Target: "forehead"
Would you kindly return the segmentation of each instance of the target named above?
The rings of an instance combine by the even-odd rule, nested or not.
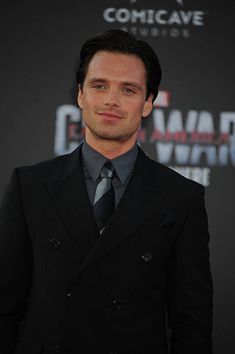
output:
[[[92,58],[88,66],[86,80],[95,77],[99,77],[103,79],[111,80],[128,81],[135,81],[141,84],[146,84],[146,72],[144,64],[140,58],[134,55],[130,54],[125,54],[113,52],[103,51],[98,51]]]

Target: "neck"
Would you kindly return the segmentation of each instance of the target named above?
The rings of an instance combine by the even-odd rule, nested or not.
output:
[[[134,138],[124,142],[123,141],[119,141],[104,139],[97,140],[92,138],[88,136],[85,136],[86,141],[88,145],[92,147],[95,150],[107,158],[111,160],[127,152],[128,151],[135,145],[136,141],[136,137],[132,137]]]

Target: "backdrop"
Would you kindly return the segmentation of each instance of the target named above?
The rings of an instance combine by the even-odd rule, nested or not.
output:
[[[235,258],[233,257],[235,228],[233,220],[235,207],[234,169],[235,165],[235,121],[234,88],[235,60],[234,39],[235,31],[234,24],[235,2],[231,0],[224,1],[176,0],[114,0],[96,1],[88,0],[81,2],[77,0],[49,2],[21,0],[17,2],[10,1],[1,6],[0,16],[1,62],[1,102],[0,113],[1,125],[0,136],[1,170],[0,193],[1,197],[12,169],[17,166],[35,163],[54,156],[66,153],[76,147],[82,138],[84,131],[80,112],[76,104],[75,74],[79,52],[82,43],[89,36],[109,28],[121,28],[147,41],[156,49],[162,65],[163,75],[161,90],[152,114],[144,123],[139,132],[139,142],[147,153],[153,158],[175,169],[187,177],[197,181],[206,187],[206,199],[211,237],[210,250],[215,292],[214,301],[214,338],[215,354],[235,353],[234,334],[235,325],[234,278]]]

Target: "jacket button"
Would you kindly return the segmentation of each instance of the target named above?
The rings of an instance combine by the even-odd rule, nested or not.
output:
[[[146,253],[142,254],[141,258],[143,262],[147,263],[151,261],[152,257],[152,254],[149,252],[144,252]]]
[[[122,309],[124,304],[122,300],[120,299],[114,299],[113,302],[113,306],[114,310],[120,310]]]
[[[58,344],[54,346],[53,349],[54,353],[61,353],[61,348],[59,344]]]
[[[54,249],[58,249],[60,246],[60,241],[56,239],[52,238],[54,239],[50,239],[49,242],[49,244],[50,248]]]
[[[70,292],[67,294],[68,300],[68,301],[73,303],[77,301],[78,299],[78,294],[74,292]]]

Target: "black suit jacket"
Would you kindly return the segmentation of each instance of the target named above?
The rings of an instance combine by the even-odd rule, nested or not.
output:
[[[0,221],[0,354],[47,354],[51,353],[78,354],[138,353],[149,354],[187,354],[211,354],[212,300],[212,285],[208,253],[208,228],[202,186],[184,178],[173,171],[150,159],[140,150],[132,178],[115,212],[101,237],[94,219],[81,166],[81,147],[71,153],[36,165],[15,170],[1,208]],[[166,318],[171,329],[171,346],[167,349]]]

